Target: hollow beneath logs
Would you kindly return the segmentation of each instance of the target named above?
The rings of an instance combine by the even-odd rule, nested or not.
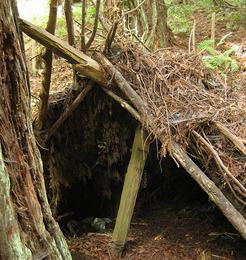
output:
[[[66,235],[80,235],[89,230],[83,229],[76,234],[70,234],[74,231],[69,228],[69,223],[76,221],[76,223],[89,217],[94,218],[110,218],[114,223],[117,212],[124,179],[131,153],[131,148],[137,123],[123,108],[109,97],[99,87],[94,87],[81,104],[50,139],[46,150],[41,150],[44,164],[46,184],[50,203],[54,214]],[[172,222],[173,214],[181,219],[186,217],[207,218],[210,224],[217,226],[218,222],[222,229],[234,230],[221,214],[209,200],[207,196],[182,168],[178,168],[170,157],[162,159],[158,158],[158,144],[154,141],[150,147],[150,152],[146,164],[134,214],[134,218],[153,218],[154,214],[159,214],[162,209],[168,214],[170,213],[170,223]],[[46,127],[48,128],[58,119],[60,114],[66,109],[78,93],[74,92],[68,94],[69,98],[64,99],[64,94],[54,97],[49,110],[49,116]],[[171,209],[171,213],[167,210]]]

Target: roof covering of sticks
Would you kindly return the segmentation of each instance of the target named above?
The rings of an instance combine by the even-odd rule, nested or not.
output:
[[[146,115],[152,115],[152,123],[155,127],[153,133],[156,137],[165,136],[166,140],[160,151],[165,155],[167,146],[170,140],[174,140],[183,146],[193,158],[212,179],[219,185],[221,189],[229,189],[235,198],[239,201],[241,206],[246,204],[246,156],[245,151],[246,129],[246,94],[244,90],[239,91],[233,88],[231,83],[226,82],[224,78],[206,69],[199,54],[188,54],[178,50],[167,49],[152,53],[143,52],[142,47],[130,43],[121,43],[116,54],[112,55],[111,61],[117,68],[128,82],[142,98],[146,106]],[[238,151],[226,133],[228,129],[241,144],[244,150]],[[146,122],[148,125],[148,116]]]

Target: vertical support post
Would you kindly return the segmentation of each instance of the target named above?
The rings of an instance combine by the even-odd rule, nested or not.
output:
[[[150,141],[146,140],[147,136],[142,127],[138,126],[135,133],[135,136],[132,148],[132,152],[130,160],[125,178],[118,212],[115,227],[113,233],[112,240],[118,253],[121,254],[124,248],[126,242],[131,220],[133,215],[135,205],[137,196],[141,181],[145,163],[148,154],[149,148],[149,142]]]
[[[215,48],[215,33],[216,19],[216,13],[214,13],[216,12],[212,13],[211,24],[211,39],[213,44],[213,48]]]

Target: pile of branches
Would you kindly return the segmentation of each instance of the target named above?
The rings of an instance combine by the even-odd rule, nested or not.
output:
[[[210,177],[225,192],[234,196],[239,203],[239,208],[242,209],[246,204],[246,149],[245,145],[246,135],[246,97],[245,93],[234,90],[232,85],[226,83],[223,77],[206,69],[199,54],[187,54],[180,50],[167,49],[151,53],[143,52],[141,46],[127,42],[121,42],[111,54],[111,61],[141,98],[145,105],[145,111],[146,117],[142,121],[157,139],[162,139],[161,153],[165,156],[169,142],[174,141],[180,144]],[[126,100],[130,105],[132,101]]]

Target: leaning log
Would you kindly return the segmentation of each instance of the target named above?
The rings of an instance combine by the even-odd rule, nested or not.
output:
[[[74,69],[83,75],[100,84],[106,86],[106,80],[104,76],[104,73],[101,68],[99,64],[94,60],[88,56],[84,54],[68,44],[68,43],[49,33],[45,30],[26,21],[20,18],[19,17],[19,22],[21,30],[30,37],[51,50],[58,55],[62,57],[72,64],[80,64],[74,68]]]
[[[242,153],[245,157],[246,155],[246,146],[244,144],[237,136],[230,132],[230,130],[226,127],[220,123],[218,122],[216,122],[214,123],[218,130],[233,144],[234,144],[238,151]]]
[[[125,177],[120,203],[115,226],[112,238],[115,247],[118,253],[121,254],[124,248],[126,242],[131,220],[133,215],[135,205],[141,181],[145,163],[147,156],[149,148],[149,141],[147,140],[147,136],[144,130],[139,126],[138,126],[136,130],[133,144],[131,157]]]

